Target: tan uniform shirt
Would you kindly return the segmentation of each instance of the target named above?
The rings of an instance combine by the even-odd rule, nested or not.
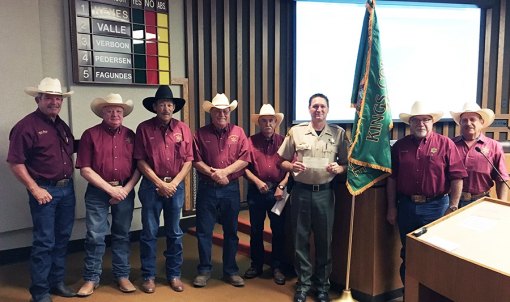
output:
[[[333,179],[335,175],[327,172],[326,168],[329,163],[336,162],[341,165],[347,165],[347,159],[348,149],[350,142],[345,133],[344,129],[336,125],[326,125],[318,137],[310,122],[305,122],[292,127],[289,131],[278,151],[279,155],[286,160],[291,161],[296,154],[297,161],[303,162],[306,166],[306,170],[297,174],[293,174],[295,181],[307,184],[324,184],[329,182]]]

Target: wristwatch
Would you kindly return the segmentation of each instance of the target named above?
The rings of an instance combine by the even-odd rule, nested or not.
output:
[[[453,212],[457,210],[458,210],[458,206],[455,206],[453,205],[448,208]]]
[[[282,190],[286,189],[284,188],[286,187],[282,185],[278,185],[277,187]]]

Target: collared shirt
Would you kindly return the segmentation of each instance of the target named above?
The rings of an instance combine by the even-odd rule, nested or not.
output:
[[[154,171],[158,177],[175,177],[181,170],[185,162],[193,161],[192,138],[190,128],[183,122],[172,118],[168,126],[161,124],[159,118],[155,117],[141,123],[137,128],[135,142],[134,158],[138,160],[145,160]]]
[[[135,133],[129,128],[122,126],[116,129],[109,128],[107,124],[103,122],[102,123],[88,129],[83,133],[81,137],[77,154],[76,168],[90,167],[93,170],[103,179],[108,182],[113,181],[124,181],[129,179],[134,172],[136,165],[133,156]]]
[[[195,134],[193,146],[195,162],[203,162],[213,168],[223,169],[229,166],[238,160],[240,160],[251,163],[248,140],[243,129],[240,127],[229,123],[224,129],[217,129],[212,123],[197,130]],[[236,179],[245,173],[243,168],[239,171],[231,174],[227,177],[231,181]],[[200,176],[210,180],[210,178],[204,175]]]
[[[36,111],[26,116],[15,125],[11,130],[9,137],[10,141],[7,162],[14,164],[25,164],[29,173],[34,180],[41,179],[55,181],[72,177],[73,169],[72,154],[74,151],[74,138],[69,127],[58,115],[54,122],[38,109]]]
[[[284,138],[282,135],[274,133],[270,139],[267,139],[262,133],[258,133],[249,137],[250,154],[251,158],[251,163],[248,168],[256,176],[262,181],[267,182],[278,183],[285,177],[286,171],[282,170],[280,165],[282,160],[277,153],[278,149],[283,142]]]
[[[448,193],[450,189],[450,181],[456,179],[461,179],[467,177],[467,173],[462,163],[462,159],[459,154],[452,140],[442,135],[433,132],[423,139],[416,139],[413,135],[409,135],[397,141],[392,148],[392,178],[396,179],[397,185],[397,192],[406,195],[423,195],[427,197],[432,197]]]
[[[326,169],[328,164],[335,162],[341,165],[347,165],[347,156],[350,143],[344,129],[336,125],[331,124],[327,124],[319,136],[313,128],[311,122],[306,122],[295,126],[290,129],[283,143],[278,151],[279,155],[286,160],[292,161],[295,155],[297,155],[297,161],[303,162],[307,166],[305,171],[297,174],[293,173],[293,176],[296,181],[307,184],[324,184],[330,182],[335,176],[335,174],[329,173]]]
[[[485,155],[499,171],[503,177],[505,181],[510,179],[506,167],[504,159],[504,153],[501,144],[498,142],[481,134],[475,144],[470,149],[461,136],[455,137],[453,140],[461,156],[464,160],[464,165],[468,173],[468,177],[463,179],[463,187],[462,191],[477,195],[489,191],[493,185],[493,181],[503,181],[482,154],[474,150],[478,146]]]

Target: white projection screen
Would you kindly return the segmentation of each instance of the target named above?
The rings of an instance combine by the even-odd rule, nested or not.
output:
[[[458,111],[466,101],[476,101],[479,63],[480,26],[481,10],[473,5],[401,2],[378,0],[376,8],[382,53],[382,60],[385,72],[391,110],[394,121],[399,121],[398,113],[409,112],[413,101],[420,100],[432,103],[434,107],[445,112],[444,118],[450,118],[449,110]],[[308,100],[311,95],[318,92],[323,93],[329,98],[330,104],[329,120],[335,122],[351,122],[354,117],[354,110],[350,106],[354,72],[365,10],[364,1],[304,1],[296,0],[295,50],[295,107],[294,118],[296,122],[309,120]]]

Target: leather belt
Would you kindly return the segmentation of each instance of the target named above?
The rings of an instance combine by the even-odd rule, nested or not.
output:
[[[166,183],[170,183],[171,182],[173,178],[171,177],[165,176],[167,177],[160,177],[161,180]]]
[[[476,200],[480,198],[485,197],[489,195],[489,191],[478,194],[473,194],[466,192],[462,192],[461,195],[460,200],[463,201],[469,201]]]
[[[238,179],[232,180],[231,179],[227,185],[222,185],[214,181],[207,179],[203,179],[202,177],[199,182],[208,186],[215,187],[225,187],[232,184],[238,183],[239,180]]]
[[[308,190],[313,192],[317,192],[332,188],[330,183],[320,184],[307,184],[299,182],[295,182],[293,186]]]
[[[118,186],[122,186],[124,185],[129,181],[127,180],[123,181],[108,181],[108,185],[109,183],[110,185],[115,187]]]
[[[444,197],[447,194],[442,194],[435,196],[431,197],[427,197],[424,195],[413,195],[407,196],[412,202],[417,203],[425,203],[430,201],[439,199]]]
[[[55,181],[51,180],[41,179],[37,179],[36,182],[38,185],[47,186],[64,187],[68,185],[71,180],[70,178],[68,179],[63,179]]]

